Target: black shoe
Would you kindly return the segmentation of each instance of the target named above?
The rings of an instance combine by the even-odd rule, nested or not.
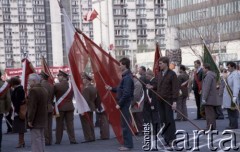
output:
[[[70,142],[70,144],[78,144],[76,141],[74,142]]]
[[[234,127],[228,126],[230,127],[226,127],[226,129],[238,129],[238,127]]]
[[[60,142],[55,142],[56,145],[60,145]]]
[[[222,120],[224,119],[224,117],[220,117],[222,116],[218,117],[215,119]]]
[[[175,121],[181,121],[183,119],[177,119],[179,118],[175,119]]]
[[[82,143],[94,142],[96,140],[89,140],[81,142]]]

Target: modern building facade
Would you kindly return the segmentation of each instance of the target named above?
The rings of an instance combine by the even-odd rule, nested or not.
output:
[[[153,52],[155,49],[155,42],[159,42],[161,49],[165,49],[165,41],[164,43],[165,35],[165,30],[167,19],[166,3],[165,0],[113,0],[113,11],[114,25],[115,47],[115,53],[117,60],[125,56],[129,56],[129,58],[136,61],[136,54],[139,53]]]
[[[184,50],[191,45],[197,49],[202,43],[201,36],[202,36],[206,43],[209,44],[212,53],[219,53],[219,60],[225,60],[232,53],[238,54],[240,60],[240,53],[235,46],[235,50],[227,50],[227,48],[234,48],[230,45],[238,46],[236,45],[240,43],[240,0],[177,0],[167,0],[168,12],[168,26],[177,28],[179,31],[179,37],[180,45],[184,54]]]
[[[50,66],[52,63],[51,35],[51,26],[45,23],[50,22],[50,7],[49,0],[2,0],[0,3],[0,41],[1,45],[0,50],[0,67],[4,69],[5,68],[21,67],[21,59],[25,56],[23,55],[27,53],[32,62],[35,66],[39,66],[41,63],[40,61],[41,55],[45,56],[49,61]]]

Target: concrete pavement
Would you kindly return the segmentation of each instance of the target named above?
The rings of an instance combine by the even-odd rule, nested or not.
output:
[[[95,142],[87,143],[80,143],[84,140],[81,126],[79,117],[76,113],[74,120],[76,139],[79,144],[75,145],[70,145],[66,131],[64,131],[63,139],[61,144],[59,145],[46,146],[46,152],[68,152],[89,151],[93,152],[96,151],[113,152],[118,150],[119,145],[118,142],[114,136],[112,129],[110,134],[111,138],[108,140],[96,140]],[[30,130],[25,135],[26,148],[16,149],[15,147],[18,141],[18,134],[11,134],[3,135],[2,144],[2,152],[31,152]],[[188,101],[187,100],[189,119],[191,120],[202,129],[206,129],[206,120],[193,120],[196,116],[196,112],[195,101],[192,95]],[[185,130],[189,133],[190,139],[190,145],[193,145],[193,130],[198,130],[193,125],[188,122],[184,121],[185,122],[176,122],[177,129]],[[225,128],[228,124],[228,120],[226,118],[223,120],[217,120],[217,128],[219,131],[219,135],[215,136],[214,140],[215,146],[218,146],[219,140],[224,137],[220,134]],[[142,151],[143,141],[143,135],[136,140],[133,136],[134,142],[134,147],[131,151]],[[207,136],[200,136],[200,151],[209,151],[207,143]],[[237,144],[240,144],[240,133],[239,135],[240,129],[234,131],[236,132],[237,140]],[[99,139],[99,128],[95,128],[96,139]],[[3,120],[3,133],[5,133],[7,129],[6,128],[6,124]],[[53,131],[53,143],[55,143],[55,131]],[[167,151],[165,150],[161,150],[161,144],[158,151]],[[53,128],[55,128],[55,119],[54,121]],[[219,148],[219,152],[222,150]]]

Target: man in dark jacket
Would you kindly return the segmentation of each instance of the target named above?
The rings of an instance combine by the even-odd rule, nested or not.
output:
[[[160,71],[158,75],[157,93],[161,96],[159,103],[159,107],[160,119],[162,126],[165,125],[164,130],[163,136],[166,143],[166,146],[173,146],[174,142],[173,144],[174,139],[176,139],[176,134],[175,136],[176,128],[175,122],[174,120],[173,109],[176,109],[176,103],[178,98],[179,92],[179,87],[177,77],[174,71],[170,70],[169,67],[169,59],[166,57],[162,57],[159,59],[159,63]]]
[[[194,73],[193,88],[195,98],[196,102],[197,110],[197,118],[196,118],[197,120],[202,118],[201,114],[200,113],[201,93],[202,89],[202,85],[203,71],[201,67],[201,63],[200,60],[195,60],[197,61],[194,61],[195,72]]]
[[[179,70],[180,75],[178,77],[179,87],[181,91],[180,92],[179,97],[177,103],[177,107],[178,111],[180,111],[184,116],[188,117],[186,101],[188,96],[188,83],[189,77],[187,73],[186,74],[186,69],[184,65],[180,65],[180,72]],[[177,113],[176,120],[179,121],[185,121],[188,120],[181,115],[181,114]]]
[[[204,64],[203,67],[204,74],[205,74],[202,85],[202,103],[204,106],[206,118],[207,124],[207,131],[208,129],[215,130],[216,128],[216,117],[215,108],[217,105],[217,98],[216,81],[216,75],[214,72],[210,71],[210,65],[208,64]]]
[[[111,87],[107,85],[106,88],[107,89],[117,93],[117,99],[118,103],[116,106],[116,108],[121,110],[122,113],[126,119],[125,120],[122,116],[121,121],[123,134],[124,144],[122,147],[119,147],[120,152],[121,151],[127,151],[134,147],[133,146],[132,134],[128,124],[130,124],[131,120],[130,112],[129,109],[131,102],[133,98],[134,86],[134,84],[131,71],[130,70],[130,60],[127,58],[123,58],[119,61],[120,63],[120,68],[122,72],[122,79],[118,87],[114,88]],[[127,119],[127,123],[126,121]]]
[[[44,133],[45,131],[45,144],[47,145],[51,145],[52,143],[52,127],[53,111],[53,105],[54,93],[54,89],[53,84],[49,83],[48,81],[49,75],[46,73],[42,71],[41,72],[39,75],[40,75],[42,79],[41,81],[41,85],[47,90],[49,96],[48,97],[48,116],[47,123]]]
[[[31,143],[32,152],[43,152],[45,148],[45,144],[44,129],[46,125],[47,121],[47,116],[48,112],[47,109],[48,98],[48,94],[47,90],[40,84],[41,77],[37,74],[35,73],[29,75],[28,83],[30,86],[30,90],[29,90],[27,107],[28,111],[28,126],[30,127],[31,131]]]

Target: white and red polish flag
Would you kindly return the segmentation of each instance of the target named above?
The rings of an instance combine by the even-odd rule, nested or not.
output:
[[[88,60],[88,56],[83,47],[82,41],[81,41],[79,36],[72,24],[64,9],[63,10],[64,20],[65,34],[66,48],[68,56],[69,65],[70,71],[70,79],[74,93],[74,97],[76,101],[75,109],[76,108],[78,112],[78,113],[83,114],[88,111],[90,111],[90,109],[86,101],[82,95],[81,93],[82,85],[83,85],[81,77],[81,73],[83,73],[87,64]]]
[[[31,62],[26,58],[25,57],[22,61],[23,64],[22,71],[21,85],[23,86],[25,93],[25,95],[27,95],[27,91],[28,79],[29,75],[36,72]]]
[[[94,9],[93,11],[89,11],[86,15],[83,16],[85,17],[83,17],[85,21],[93,21],[98,15],[97,11]]]

